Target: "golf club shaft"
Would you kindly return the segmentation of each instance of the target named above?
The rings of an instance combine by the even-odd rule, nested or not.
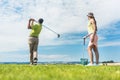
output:
[[[41,26],[43,26],[47,29],[58,35],[58,33],[57,33],[51,29],[44,25]]]
[[[58,35],[58,33],[56,32],[44,25],[41,25],[44,27],[49,30]],[[37,23],[38,23],[36,20],[34,21]]]

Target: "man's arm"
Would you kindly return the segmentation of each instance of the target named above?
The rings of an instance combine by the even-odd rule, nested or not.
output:
[[[28,25],[28,29],[31,29],[32,26],[34,21],[35,21],[35,20],[31,18],[32,19],[29,19]]]

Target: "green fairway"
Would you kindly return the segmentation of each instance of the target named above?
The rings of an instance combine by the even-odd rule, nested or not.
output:
[[[43,64],[41,64],[36,66],[32,66],[25,64],[0,64],[0,80],[120,80],[120,66],[91,66],[87,67],[89,66],[75,65],[59,64],[54,65],[56,64],[41,65]]]

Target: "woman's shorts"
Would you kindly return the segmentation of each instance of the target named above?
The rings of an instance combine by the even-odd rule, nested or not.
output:
[[[89,36],[90,40],[88,46],[88,47],[94,45],[97,47],[97,45],[98,37],[96,33],[95,35],[93,43],[92,40],[91,42],[93,35],[94,34],[92,34]]]

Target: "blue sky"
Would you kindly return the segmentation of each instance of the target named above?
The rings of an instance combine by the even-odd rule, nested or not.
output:
[[[0,0],[0,25],[1,23],[0,30],[0,58],[0,62],[24,62],[29,61],[29,57],[28,38],[30,30],[27,29],[27,25],[29,18],[35,18],[36,20],[40,18],[41,17],[45,19],[44,25],[46,25],[57,32],[61,34],[61,37],[59,38],[53,33],[50,31],[44,28],[43,29],[40,35],[39,40],[40,40],[38,53],[39,51],[39,61],[80,61],[80,58],[82,58],[84,53],[86,58],[89,58],[87,52],[87,45],[89,40],[87,38],[84,52],[83,47],[83,42],[82,37],[87,34],[87,24],[88,20],[86,16],[88,12],[93,12],[97,21],[98,29],[98,33],[99,39],[98,44],[100,56],[100,61],[106,61],[113,60],[117,62],[120,62],[120,31],[120,14],[119,5],[120,1],[118,0],[90,0],[92,1],[86,0]]]

